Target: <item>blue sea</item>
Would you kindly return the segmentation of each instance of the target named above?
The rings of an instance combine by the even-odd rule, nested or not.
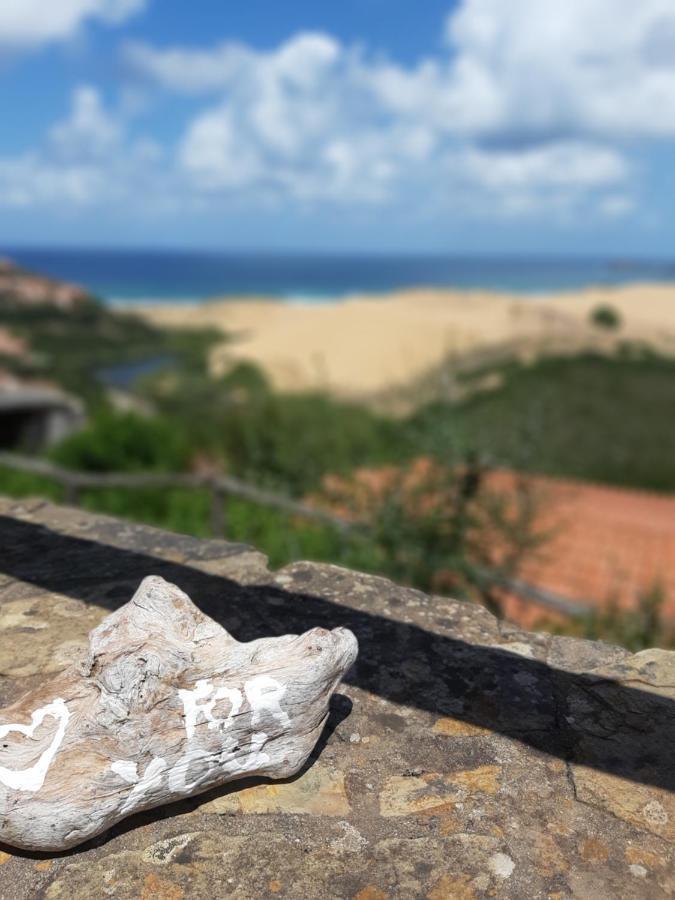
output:
[[[329,303],[354,293],[385,293],[394,290],[421,286],[504,291],[526,294],[641,281],[675,281],[675,261],[576,258],[469,257],[434,255],[319,255],[252,253],[50,249],[17,249],[0,247],[0,256],[7,256],[26,268],[78,283],[106,301],[197,301],[213,297],[273,296],[288,302]]]

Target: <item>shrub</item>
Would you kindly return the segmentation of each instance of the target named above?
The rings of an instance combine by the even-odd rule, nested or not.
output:
[[[662,584],[655,582],[650,589],[637,595],[633,608],[621,608],[611,599],[605,606],[592,610],[582,618],[564,625],[550,624],[543,620],[538,626],[559,634],[567,634],[592,640],[602,640],[623,646],[635,652],[652,647],[662,647],[675,650],[675,626],[664,616],[663,607],[666,597]]]
[[[675,444],[675,417],[673,411],[675,376],[675,361],[666,358],[640,355],[629,359],[587,354],[574,357],[543,359],[528,369],[515,366],[505,372],[504,387],[492,393],[473,396],[458,404],[440,402],[418,410],[406,423],[419,453],[439,454],[454,437],[460,452],[472,449],[494,466],[657,491],[675,492],[675,468],[672,461]]]
[[[609,331],[614,331],[619,329],[622,323],[620,313],[609,305],[599,305],[592,310],[590,314],[590,321],[595,327]]]
[[[179,471],[185,469],[189,458],[189,445],[179,424],[158,417],[146,418],[133,413],[122,414],[107,410],[102,410],[96,413],[86,428],[68,438],[56,447],[51,454],[54,461],[69,468],[93,472],[123,472],[148,470],[161,471]]]
[[[218,380],[200,376],[184,377],[169,385],[150,387],[148,397],[164,418],[180,424],[189,439],[194,454],[207,455],[216,460],[231,474],[258,484],[264,484],[299,496],[316,488],[326,472],[343,473],[358,465],[381,461],[404,452],[406,436],[401,425],[355,404],[340,401],[321,393],[284,394],[272,391],[260,370],[248,364],[241,364]]]
[[[519,479],[499,489],[490,484],[489,473],[476,458],[467,458],[462,464],[449,466],[427,457],[420,457],[407,466],[389,466],[376,469],[360,469],[347,478],[330,477],[324,480],[324,490],[314,499],[323,500],[332,511],[366,525],[360,533],[361,566],[429,592],[449,593],[483,602],[497,617],[503,615],[498,583],[517,574],[524,557],[537,548],[548,537],[537,523],[538,499],[525,479]]]
[[[243,478],[277,485],[294,494],[301,495],[317,487],[323,474],[327,472],[344,472],[362,462],[379,461],[386,457],[397,444],[396,425],[380,418],[364,408],[336,401],[326,395],[310,394],[287,395],[270,393],[251,397],[244,403],[230,404],[221,417],[219,439],[228,469]]]

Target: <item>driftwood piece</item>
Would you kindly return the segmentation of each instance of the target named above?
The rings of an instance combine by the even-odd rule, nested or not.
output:
[[[329,698],[357,655],[357,640],[349,630],[315,628],[300,636],[290,635],[239,643],[218,624],[199,611],[186,594],[157,576],[145,578],[133,598],[90,633],[89,657],[0,712],[0,842],[31,850],[62,850],[86,841],[133,813],[187,797],[242,776],[289,777],[303,767],[327,719]]]

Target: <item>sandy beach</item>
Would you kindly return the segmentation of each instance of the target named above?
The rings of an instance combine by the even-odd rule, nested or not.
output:
[[[151,304],[132,307],[151,321],[165,327],[213,327],[226,332],[230,339],[214,349],[211,360],[213,373],[221,373],[239,361],[251,361],[264,369],[274,386],[283,390],[326,389],[346,398],[369,399],[409,386],[440,367],[446,359],[465,360],[469,355],[504,348],[526,356],[540,353],[580,349],[589,345],[607,346],[619,339],[642,340],[665,352],[675,353],[675,285],[644,284],[607,288],[595,288],[572,293],[533,296],[423,289],[410,290],[383,296],[355,296],[333,304],[317,305],[280,302],[272,299],[221,299],[195,305]],[[589,324],[590,311],[601,305],[610,305],[621,315],[622,325],[617,333],[610,335]]]

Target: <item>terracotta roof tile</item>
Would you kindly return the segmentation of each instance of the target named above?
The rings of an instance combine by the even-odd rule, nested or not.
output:
[[[624,608],[634,607],[638,597],[659,585],[665,594],[663,614],[675,620],[675,497],[533,475],[527,480],[545,496],[546,508],[540,517],[554,523],[553,535],[539,553],[524,562],[518,577],[541,588],[561,594],[567,598],[600,606],[613,602]],[[496,471],[487,477],[490,487],[507,492],[514,489],[516,475],[508,471]],[[532,624],[534,612],[511,597],[507,604],[510,614],[524,624]]]
[[[548,539],[525,560],[517,574],[520,579],[538,588],[561,595],[566,599],[599,607],[615,604],[623,608],[634,608],[640,595],[650,592],[657,584],[665,595],[663,615],[675,621],[675,497],[563,479],[526,475],[508,470],[494,470],[485,475],[485,489],[510,497],[524,482],[535,503],[534,530],[548,533]],[[443,481],[438,476],[438,465],[426,458],[420,458],[401,471],[393,466],[358,470],[350,480],[330,475],[323,485],[335,511],[367,518],[376,502],[397,484],[411,490],[411,510],[434,506],[432,494]],[[544,616],[543,608],[515,596],[504,596],[505,610],[509,618],[530,627]],[[500,541],[496,536],[492,551],[494,563],[499,559]],[[420,503],[419,489],[427,499]]]

